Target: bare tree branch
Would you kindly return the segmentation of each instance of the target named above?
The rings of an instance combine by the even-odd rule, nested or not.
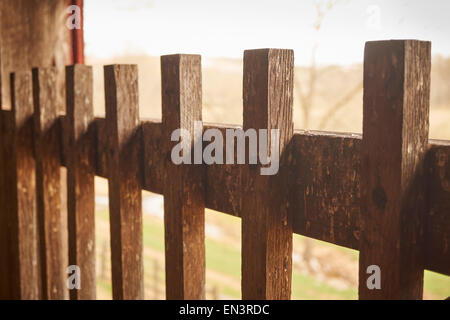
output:
[[[301,81],[297,77],[296,82],[297,92],[303,117],[303,127],[308,129],[309,125],[310,112],[316,92],[317,81],[321,73],[317,67],[316,60],[318,44],[316,41],[312,49],[311,58],[311,63],[308,71],[309,75],[307,89],[303,86]],[[327,13],[329,13],[340,0],[316,0],[315,4],[317,15],[316,19],[313,24],[314,29],[317,34],[320,30]]]
[[[347,104],[363,87],[363,83],[361,80],[358,84],[343,97],[331,108],[330,108],[328,112],[323,118],[318,127],[319,129],[323,129],[338,111],[347,105]]]

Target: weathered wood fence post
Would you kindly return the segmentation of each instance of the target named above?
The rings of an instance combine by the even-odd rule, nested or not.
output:
[[[108,137],[108,173],[111,249],[113,299],[144,299],[143,267],[143,253],[142,198],[139,163],[139,141],[136,137],[139,133],[138,78],[137,65],[112,65],[104,67],[105,85],[106,123],[106,130]]]
[[[57,97],[56,86],[56,68],[45,68],[43,69],[33,69],[34,120],[34,139],[35,143],[37,208],[39,227],[40,250],[42,285],[42,299],[65,299],[68,293],[66,283],[66,268],[63,264],[64,260],[62,230],[60,174],[60,145]]]
[[[166,293],[167,299],[205,299],[205,270],[204,201],[204,169],[201,164],[187,164],[175,165],[171,159],[171,147],[177,143],[170,142],[172,132],[177,129],[184,129],[188,131],[192,142],[194,142],[194,121],[202,119],[202,100],[201,59],[200,55],[179,55],[161,56],[162,102],[162,112],[163,136],[166,140],[166,172],[164,182],[164,209],[165,243]]]
[[[1,235],[2,244],[1,254],[1,298],[8,299],[41,299],[38,245],[38,229],[35,190],[36,183],[35,176],[35,163],[33,151],[33,100],[32,77],[31,71],[22,71],[11,75],[11,95],[12,113],[2,113],[2,183],[3,187],[2,194]]]
[[[93,109],[93,75],[91,66],[75,65],[66,68],[66,120],[68,132],[68,144],[66,148],[67,182],[69,258],[69,264],[79,266],[81,274],[81,288],[77,290],[70,290],[70,299],[95,299],[96,295],[95,248],[95,198],[94,183],[95,171],[94,136],[91,131],[94,118]]]
[[[423,174],[424,166],[424,158],[428,145],[431,44],[427,42],[408,40],[370,42],[366,43],[364,62],[364,102],[361,183],[361,215],[363,216],[361,229],[359,275],[359,299],[421,299],[423,288],[424,256],[423,233],[423,216],[425,212],[425,198]],[[381,289],[369,289],[367,283],[368,276],[367,268],[372,265],[379,266],[381,273]]]
[[[289,213],[289,200],[286,195],[288,187],[284,171],[284,152],[293,135],[293,91],[294,55],[292,50],[270,49],[244,51],[244,60],[243,101],[244,105],[244,130],[251,129],[267,129],[268,153],[274,141],[270,141],[271,129],[279,129],[280,170],[275,176],[263,176],[260,172],[261,165],[247,165],[243,175],[242,228],[242,299],[289,299],[291,294],[292,264],[292,219]]]

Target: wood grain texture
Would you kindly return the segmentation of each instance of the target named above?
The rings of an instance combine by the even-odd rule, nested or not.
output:
[[[3,200],[2,209],[2,241],[5,241],[2,248],[2,270],[1,291],[3,299],[37,299],[41,298],[40,289],[38,242],[38,234],[35,192],[35,162],[33,152],[33,110],[32,75],[30,71],[23,71],[10,75],[12,112],[8,115],[2,115],[2,149],[3,187],[2,194]]]
[[[104,178],[108,178],[108,160],[107,162],[109,151],[108,140],[108,136],[106,132],[106,118],[96,118],[95,121],[94,130],[97,143],[96,144],[95,162],[96,166],[96,175]],[[137,163],[137,159],[133,159],[129,161],[136,161]]]
[[[423,233],[425,202],[425,190],[423,180],[424,160],[428,144],[431,43],[409,40],[368,42],[365,49],[364,68],[364,100],[361,181],[361,215],[364,216],[361,228],[359,276],[359,299],[421,299],[423,291],[424,249]],[[378,265],[381,271],[381,288],[369,290],[366,283],[368,276],[366,270],[369,265]]]
[[[238,164],[235,160],[234,164],[214,164],[206,166],[206,186],[205,195],[206,207],[214,210],[228,213],[232,215],[240,217],[243,198],[241,194],[242,174],[243,166]],[[229,129],[242,129],[242,127],[236,126],[229,126],[214,124],[215,125],[209,124],[204,126],[204,130],[211,129],[218,129],[221,133],[223,137],[223,154],[225,158],[226,152],[227,141],[226,130]],[[208,144],[210,142],[205,142],[204,145]],[[237,158],[236,151],[235,153],[235,159]]]
[[[163,156],[165,145],[162,124],[160,123],[149,121],[144,121],[141,123],[142,133],[142,143],[144,167],[144,188],[158,194],[163,194],[163,190],[165,167],[166,163],[165,162],[167,158]]]
[[[3,62],[2,56],[3,46],[3,42],[0,35],[0,110],[4,109],[3,108],[3,102],[4,100],[2,91],[3,85],[2,74],[3,76],[3,66],[2,62]],[[2,21],[2,12],[0,9],[0,21]]]
[[[95,192],[94,188],[95,166],[95,151],[93,125],[93,75],[91,66],[75,65],[66,68],[66,110],[68,124],[67,159],[67,184],[69,251],[69,264],[79,266],[81,273],[81,288],[77,290],[70,290],[70,298],[84,300],[96,298],[95,247]]]
[[[291,154],[291,173],[298,188],[303,189],[293,201],[292,211],[294,222],[293,231],[298,234],[357,250],[359,249],[360,227],[350,225],[356,221],[354,216],[363,219],[360,214],[360,156],[362,135],[358,134],[309,131],[298,130],[294,132],[293,147],[288,150]],[[450,153],[448,142],[430,139],[428,145],[427,158],[424,182],[428,184],[429,191],[440,197],[430,197],[429,206],[434,207],[433,214],[440,216],[440,226],[430,222],[428,229],[433,230],[433,234],[426,237],[426,245],[438,249],[442,256],[428,255],[425,262],[425,269],[450,275],[450,266],[446,262],[450,256],[447,245],[450,226],[447,209],[450,205],[450,199],[447,195],[448,178],[446,174],[450,160],[444,155]],[[242,195],[240,191],[241,175],[238,165],[212,165],[206,167],[206,207],[218,211],[241,218]],[[107,177],[106,158],[107,149],[105,143],[105,119],[96,118],[94,126],[96,134],[95,142],[96,148],[96,176]],[[140,126],[145,126],[142,139],[155,145],[161,145],[161,123],[153,121],[143,121]],[[305,207],[311,210],[323,210],[334,207],[342,211],[342,216],[346,217],[345,223],[334,224],[330,209],[319,215],[319,219],[312,219],[310,224],[305,223]],[[149,165],[149,154],[145,152],[143,156],[146,164],[146,176],[160,176],[163,169],[159,167],[164,161],[162,152],[155,152],[151,154],[155,165]],[[321,190],[324,183],[328,184],[328,190],[335,190],[335,196],[328,198],[325,193],[306,193],[306,185],[312,186],[313,190]],[[146,182],[143,188],[150,192],[161,193],[162,185],[157,178],[150,183]],[[303,153],[304,157],[311,151],[310,157],[320,161],[308,161],[311,173],[307,173],[301,162],[295,159]],[[239,127],[204,123],[204,129],[215,128],[223,131],[227,128],[234,129]],[[337,175],[342,180],[336,179],[336,189],[330,189],[334,178],[333,168],[338,170]],[[442,150],[438,153],[445,154],[437,159],[434,154],[437,150]],[[62,165],[65,165],[65,156],[62,152],[61,157]],[[61,116],[60,123],[65,124],[65,117]],[[8,111],[3,111],[4,116],[8,116]],[[62,141],[66,134],[63,128]],[[350,192],[345,192],[348,185]],[[298,150],[305,147],[305,151]],[[317,146],[318,142],[323,147]],[[322,173],[330,171],[326,175]],[[320,179],[315,177],[321,175]],[[427,214],[426,219],[430,219]]]
[[[427,184],[426,183],[427,191],[428,204],[425,218],[425,267],[430,270],[450,275],[450,141],[431,141],[428,152],[426,164]]]
[[[0,141],[1,145],[0,152],[0,183],[2,187],[0,189],[0,299],[7,299],[10,294],[9,283],[9,261],[8,254],[9,250],[8,229],[8,213],[6,210],[6,199],[5,194],[7,184],[6,183],[6,164],[4,158],[8,152],[9,147],[11,143],[9,142],[10,138],[11,129],[8,123],[11,123],[11,112],[4,112],[0,109]]]
[[[165,144],[164,157],[166,165],[164,184],[164,206],[166,287],[166,299],[205,299],[205,257],[204,212],[204,181],[205,173],[202,165],[188,164],[175,165],[171,159],[171,149],[179,142],[171,142],[171,133],[177,129],[184,129],[188,131],[191,137],[191,141],[194,141],[194,121],[202,119],[202,104],[201,57],[197,55],[172,55],[161,57],[162,108],[163,134]]]
[[[242,299],[289,299],[291,292],[292,262],[292,217],[289,207],[289,184],[286,151],[293,135],[293,86],[294,56],[292,50],[269,49],[250,50],[244,52],[244,80],[243,84],[244,118],[244,130],[251,129],[268,129],[269,138],[271,129],[279,129],[280,137],[279,143],[280,149],[280,170],[275,176],[263,176],[260,172],[260,165],[247,165],[243,174],[242,191],[243,195],[242,208]],[[273,142],[269,140],[268,151]]]
[[[1,0],[0,5],[0,11],[4,13],[0,20],[0,42],[2,47],[1,52],[2,73],[0,74],[2,86],[0,88],[4,108],[10,109],[9,73],[21,70],[28,70],[34,67],[46,67],[57,66],[57,82],[58,102],[59,111],[63,111],[64,81],[64,66],[69,63],[69,33],[65,24],[67,17],[66,10],[68,5],[67,0]]]
[[[42,288],[42,299],[64,299],[67,295],[66,277],[64,261],[62,230],[60,174],[60,152],[58,107],[55,103],[57,94],[55,90],[57,73],[55,68],[47,68],[43,69],[33,69],[34,124],[36,169],[36,189],[37,209],[39,225],[40,249]]]
[[[292,190],[296,193],[292,200],[293,229],[294,233],[358,250],[360,237],[359,219],[365,219],[360,214],[360,176],[362,135],[354,134],[307,131],[294,131],[293,146],[287,153],[291,153],[290,171],[295,185]],[[445,155],[450,153],[448,142],[435,140],[429,140],[428,160],[426,164],[426,176],[423,181],[428,185],[429,193],[433,193],[429,206],[434,208],[432,212],[435,217],[439,217],[439,222],[430,217],[431,211],[427,217],[429,234],[426,238],[426,246],[434,249],[428,253],[425,262],[425,269],[450,275],[450,266],[447,262],[450,257],[448,236],[450,229],[449,213],[450,199],[448,195],[448,176],[446,171],[450,164],[450,158]],[[241,165],[206,165],[205,203],[208,208],[241,218],[242,199],[241,188]],[[162,124],[154,121],[143,121],[141,124],[143,133],[142,142],[149,151],[148,144],[152,145],[151,154],[146,150],[143,155],[145,164],[145,183],[143,188],[148,191],[162,194],[162,182],[161,176],[165,170],[162,166],[165,162],[162,150]],[[107,178],[106,160],[107,148],[105,142],[105,119],[96,118],[94,127],[96,128],[96,175]],[[234,129],[239,127],[204,123],[204,130],[214,127],[224,132],[227,128]],[[65,166],[64,154],[61,154],[62,162]],[[61,122],[65,123],[65,117],[61,117]]]
[[[142,197],[141,193],[142,185],[142,171],[139,165],[140,140],[139,135],[138,74],[136,65],[111,65],[104,68],[105,81],[106,123],[106,130],[108,142],[108,152],[107,157],[110,219],[112,274],[113,299],[143,299],[144,295],[143,284],[143,262],[142,258],[143,250],[142,243],[143,239],[142,220]]]
[[[0,141],[1,145],[0,152],[0,182],[2,186],[0,189],[0,299],[6,299],[10,296],[9,273],[9,263],[10,259],[8,258],[9,250],[9,239],[8,216],[8,212],[6,209],[6,188],[7,184],[6,177],[6,163],[4,159],[10,148],[11,143],[10,142],[11,126],[8,124],[12,123],[11,118],[12,112],[5,112],[2,110],[0,114]]]
[[[359,245],[359,233],[360,192],[359,187],[361,137],[356,135],[306,131],[302,132],[298,131],[294,136],[291,160],[291,175],[295,177],[293,206],[294,226],[294,232],[310,237],[341,245],[350,248],[357,249]]]

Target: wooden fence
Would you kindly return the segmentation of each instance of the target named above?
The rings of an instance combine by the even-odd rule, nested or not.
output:
[[[145,299],[160,300],[165,299],[165,289],[164,266],[160,258],[154,256],[150,253],[144,250],[143,259],[147,261],[149,267],[145,269],[144,276],[144,285]],[[100,243],[100,253],[97,251],[97,260],[98,264],[97,277],[97,286],[108,286],[111,282],[111,263],[109,245],[111,243],[106,239]],[[222,296],[220,292],[219,288],[216,284],[212,285],[210,284],[205,287],[205,295],[206,299],[217,300]],[[103,289],[99,296],[101,295],[103,299],[109,299],[109,292]]]
[[[55,70],[49,69],[17,72],[11,76],[12,110],[1,111],[1,150],[0,291],[3,298],[34,299],[59,299],[65,297],[67,276],[61,233],[60,166],[67,167],[69,264],[80,266],[82,289],[69,291],[71,299],[92,299],[96,298],[94,211],[94,175],[108,178],[109,187],[112,282],[114,299],[143,299],[143,266],[141,189],[163,194],[165,216],[166,298],[171,299],[201,299],[205,297],[205,261],[204,208],[206,207],[242,218],[242,298],[247,299],[290,299],[292,268],[292,232],[360,251],[359,294],[360,299],[422,299],[424,269],[450,275],[450,141],[428,140],[431,43],[412,40],[367,42],[365,49],[364,70],[363,135],[300,131],[292,130],[294,57],[292,50],[268,49],[244,51],[243,109],[243,129],[279,128],[280,132],[280,172],[273,176],[260,176],[259,165],[174,165],[170,160],[170,133],[177,128],[185,128],[193,135],[193,122],[202,118],[201,58],[196,55],[174,55],[161,57],[162,95],[162,122],[139,119],[137,69],[135,65],[113,65],[104,67],[106,107],[106,119],[93,117],[92,67],[81,65],[66,67],[66,115],[58,115],[55,96]],[[381,270],[381,290],[366,287],[368,265],[378,265]],[[217,128],[223,132],[228,126],[205,124],[204,129]]]

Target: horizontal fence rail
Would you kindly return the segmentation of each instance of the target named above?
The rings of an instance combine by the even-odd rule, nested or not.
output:
[[[1,148],[1,197],[0,298],[45,299],[64,298],[65,268],[57,257],[63,253],[58,240],[50,241],[60,232],[58,219],[59,165],[68,168],[68,205],[69,263],[80,266],[84,275],[82,289],[69,291],[71,299],[95,299],[94,175],[107,178],[109,182],[113,299],[143,299],[143,266],[141,189],[164,195],[166,268],[166,298],[171,299],[205,299],[204,209],[208,208],[242,218],[242,295],[244,299],[290,299],[292,267],[292,232],[360,251],[360,280],[359,295],[361,299],[422,299],[423,269],[450,275],[450,141],[428,140],[429,87],[430,83],[430,43],[412,40],[367,42],[364,66],[364,118],[363,135],[292,130],[293,52],[289,50],[267,49],[245,51],[244,57],[244,129],[279,128],[281,137],[279,175],[260,177],[258,166],[231,164],[196,165],[174,165],[170,160],[170,132],[183,127],[194,137],[194,121],[201,120],[201,60],[197,55],[174,55],[161,57],[162,81],[162,122],[139,119],[136,65],[105,66],[106,118],[94,118],[92,103],[92,68],[85,66],[71,66],[66,69],[66,116],[52,114],[51,71],[38,69],[28,73],[16,73],[12,79],[12,110],[2,110],[0,116]],[[366,267],[376,263],[382,267],[382,285],[380,290],[368,290]],[[225,134],[226,129],[242,127],[204,123],[202,131],[214,128]]]

